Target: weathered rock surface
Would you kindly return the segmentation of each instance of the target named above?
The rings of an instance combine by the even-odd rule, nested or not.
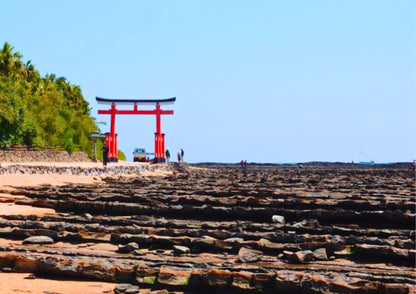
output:
[[[190,249],[187,247],[186,246],[174,245],[173,248],[174,253],[178,255],[189,253],[190,253]]]
[[[322,261],[328,260],[328,255],[327,257],[326,249],[324,248],[320,248],[313,251],[313,259],[316,260],[324,260]]]
[[[183,268],[168,266],[162,266],[158,274],[158,280],[157,278],[158,283],[165,285],[178,286],[186,286],[189,284],[192,273],[192,268]]]
[[[123,244],[118,245],[118,252],[123,253],[129,253],[138,249],[140,249],[139,248],[138,244],[134,242],[131,242],[125,245],[121,245]]]
[[[46,186],[19,189],[13,193],[26,196],[16,203],[53,208],[59,213],[42,217],[7,215],[0,216],[0,270],[70,277],[74,279],[91,279],[131,284],[124,290],[114,290],[123,293],[138,291],[137,285],[153,289],[149,292],[168,290],[201,291],[247,293],[415,293],[415,194],[414,175],[410,165],[365,166],[307,164],[301,168],[290,166],[248,166],[246,178],[236,166],[219,166],[196,169],[190,166],[178,167],[170,177],[108,177],[105,184],[95,185]],[[57,244],[35,244],[15,242],[45,235]],[[280,221],[274,222],[272,216],[280,216]]]
[[[238,254],[238,258],[241,262],[245,263],[254,262],[260,261],[263,255],[263,254],[261,251],[249,249],[244,247],[243,247],[239,250]]]
[[[310,250],[302,250],[304,251],[299,251],[295,253],[294,254],[292,258],[296,261],[302,263],[308,262],[312,260],[313,258],[313,252]]]
[[[22,244],[50,244],[54,243],[54,241],[51,237],[45,236],[32,236],[23,240]]]
[[[125,292],[123,291],[125,291],[129,288],[133,286],[133,285],[126,283],[120,283],[122,284],[118,284],[115,289],[117,291]]]
[[[274,215],[272,216],[272,220],[274,223],[278,223],[284,225],[285,223],[285,218],[282,216],[278,215]]]
[[[116,286],[114,290],[114,293],[119,294],[123,294],[121,293],[128,294],[140,294],[140,289],[138,286],[127,283],[121,283]]]

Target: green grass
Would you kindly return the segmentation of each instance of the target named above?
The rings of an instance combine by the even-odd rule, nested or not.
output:
[[[156,276],[152,276],[144,277],[143,279],[143,283],[147,284],[151,284],[151,285],[155,284],[157,276],[155,275]]]

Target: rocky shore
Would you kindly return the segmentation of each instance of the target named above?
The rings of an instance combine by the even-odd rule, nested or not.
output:
[[[351,165],[265,166],[249,166],[245,176],[236,166],[201,166],[192,169],[185,164],[171,164],[173,174],[162,177],[134,177],[113,176],[105,178],[102,184],[27,187],[16,189],[11,193],[25,196],[15,200],[15,204],[28,205],[53,209],[58,213],[41,216],[0,215],[0,270],[4,272],[20,272],[33,273],[35,277],[69,277],[73,279],[89,279],[121,283],[114,288],[114,293],[165,293],[181,291],[190,293],[415,293],[415,202],[414,170],[411,165],[359,166]],[[35,167],[22,172],[42,172]],[[89,171],[75,169],[80,175]],[[49,170],[48,172],[67,172],[64,170]]]

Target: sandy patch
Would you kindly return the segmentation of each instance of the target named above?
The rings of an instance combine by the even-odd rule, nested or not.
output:
[[[2,193],[0,193],[0,202],[10,202],[8,203],[0,203],[0,215],[33,215],[42,216],[46,214],[56,213],[53,209],[35,207],[24,205],[17,205],[13,203],[10,203],[13,199],[22,198],[22,196],[8,194],[8,192],[20,187],[31,187],[41,185],[55,185],[55,186],[71,184],[90,184],[103,182],[100,176],[86,176],[62,174],[6,174],[4,175],[0,175],[0,189]],[[73,162],[72,165],[76,166]]]
[[[84,293],[95,294],[112,293],[116,285],[115,283],[88,281],[57,280],[47,279],[37,277],[36,279],[26,279],[33,274],[21,273],[0,273],[0,292],[6,294],[20,294],[24,293],[37,294],[45,294],[45,292],[64,294],[73,294]]]
[[[13,203],[0,203],[0,216],[5,215],[33,215],[42,216],[46,214],[54,214],[55,210],[54,209],[44,208],[34,207],[26,205],[17,205]]]
[[[13,187],[20,187],[44,185],[46,184],[53,185],[80,184],[89,184],[101,182],[101,177],[97,176],[83,176],[79,175],[59,174],[9,174],[5,175],[0,175],[0,190],[13,190]]]
[[[92,281],[77,281],[61,279],[62,280],[48,279],[37,277],[34,279],[27,278],[33,275],[32,274],[22,273],[0,273],[0,294],[43,294],[47,293],[54,294],[79,294],[83,293],[94,294],[103,294],[107,293],[112,294],[117,284],[115,283]],[[147,294],[151,293],[151,289],[147,287],[140,287],[140,293]],[[177,294],[183,294],[184,292],[174,291],[168,293]]]

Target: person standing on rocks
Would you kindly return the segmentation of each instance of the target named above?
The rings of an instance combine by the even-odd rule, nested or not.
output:
[[[247,166],[247,161],[245,160],[241,160],[240,164],[241,168],[241,170],[244,176],[248,175],[247,174],[246,168]]]
[[[181,147],[181,154],[180,152],[181,158],[181,162],[184,162],[184,151]]]
[[[179,152],[177,154],[178,163],[180,163],[181,159],[181,156]]]
[[[105,145],[104,147],[103,145],[103,165],[106,166],[108,161],[108,155],[109,147]]]
[[[166,158],[166,162],[169,163],[170,157],[170,153],[168,149],[167,148],[165,152]]]

